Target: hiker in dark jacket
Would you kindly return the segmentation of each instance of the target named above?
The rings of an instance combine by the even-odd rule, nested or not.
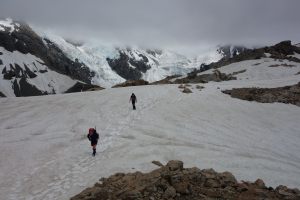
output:
[[[133,110],[136,110],[135,104],[137,101],[137,99],[134,93],[133,92],[130,98],[131,103],[132,101]]]
[[[90,141],[91,141],[91,145],[93,150],[93,156],[95,156],[96,152],[96,147],[99,137],[99,135],[94,128],[90,128],[89,131],[88,135],[87,136]]]

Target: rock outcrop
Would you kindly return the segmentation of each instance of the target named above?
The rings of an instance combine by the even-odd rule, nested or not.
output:
[[[138,80],[142,78],[142,72],[144,73],[149,69],[152,67],[147,64],[149,59],[145,56],[141,54],[137,55],[141,58],[141,60],[137,60],[129,57],[125,52],[119,51],[119,58],[114,59],[108,58],[106,59],[111,68],[119,75],[123,78],[127,80]],[[130,53],[130,48],[126,50]]]
[[[85,91],[95,91],[101,90],[105,89],[101,87],[100,86],[87,84],[79,82],[77,82],[77,83],[65,92],[66,93],[84,92]]]
[[[184,87],[182,91],[184,93],[192,93],[192,90],[187,87]]]
[[[174,83],[170,80],[180,77],[180,75],[174,75],[172,76],[168,76],[165,78],[161,80],[153,82],[150,84],[152,85],[167,84],[172,84]]]
[[[79,194],[71,198],[71,200],[81,200],[85,199],[94,200],[156,200],[164,199],[175,200],[217,200],[221,199],[228,200],[254,200],[258,199],[279,200],[285,199],[294,200],[300,200],[300,191],[297,189],[290,189],[284,186],[279,186],[275,189],[265,186],[264,182],[259,179],[253,183],[247,182],[238,182],[234,176],[229,172],[218,173],[212,169],[207,169],[201,170],[195,167],[193,168],[183,168],[183,161],[173,161],[168,162],[166,166],[163,166],[149,173],[144,173],[138,172],[126,174],[122,173],[118,173],[107,178],[101,178],[99,183],[97,183],[91,188],[87,188]]]
[[[292,86],[288,86],[275,88],[235,88],[231,90],[227,90],[223,91],[222,92],[229,95],[234,98],[238,98],[244,100],[251,101],[255,101],[263,103],[270,103],[277,102],[289,104],[293,104],[299,106],[300,106],[300,82],[297,84]]]
[[[0,93],[0,97],[6,97],[1,91]]]
[[[228,74],[222,73],[218,70],[216,68],[213,73],[209,74],[205,74],[197,75],[197,72],[195,72],[189,73],[187,77],[175,80],[174,83],[180,84],[187,83],[207,83],[211,81],[219,82],[223,81],[236,80],[236,77],[233,76],[239,73],[243,73],[244,71],[239,72],[235,72],[232,74]]]
[[[135,86],[144,85],[148,85],[149,83],[149,82],[142,79],[138,80],[129,80],[123,83],[115,85],[114,87],[113,85],[113,88],[124,87]]]

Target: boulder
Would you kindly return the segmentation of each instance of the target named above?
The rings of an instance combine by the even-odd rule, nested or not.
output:
[[[234,177],[232,173],[228,172],[224,172],[220,174],[220,179],[224,185],[227,185],[232,186],[236,184],[237,182],[236,178]]]
[[[173,184],[173,186],[175,189],[177,193],[184,194],[189,194],[190,192],[190,186],[188,182],[181,182]]]
[[[264,180],[258,179],[257,179],[254,184],[256,184],[259,188],[263,188],[262,189],[266,187],[264,182],[262,181]]]
[[[170,171],[175,171],[180,170],[180,172],[183,168],[183,162],[178,160],[172,160],[168,162],[166,166]]]
[[[185,87],[182,92],[185,93],[192,93],[192,90],[186,87]]]
[[[181,89],[185,88],[186,87],[182,84],[181,84],[177,87]]]

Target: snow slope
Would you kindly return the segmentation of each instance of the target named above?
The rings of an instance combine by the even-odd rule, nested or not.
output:
[[[300,107],[278,103],[266,104],[235,99],[221,92],[222,89],[253,86],[264,87],[276,87],[296,84],[300,79],[300,75],[294,75],[300,66],[267,68],[258,65],[253,61],[249,61],[247,71],[238,75],[238,80],[222,82],[211,82],[204,85],[205,89],[198,91],[193,84],[193,94],[184,94],[178,89],[178,85],[163,85],[108,89],[96,92],[92,92],[21,98],[0,98],[0,191],[2,199],[22,199],[39,200],[67,199],[88,186],[92,186],[100,178],[119,172],[147,171],[156,168],[150,161],[158,160],[164,163],[172,159],[183,160],[187,167],[212,168],[218,171],[230,171],[240,180],[253,181],[261,177],[268,186],[286,185],[290,187],[300,187],[300,133]],[[100,134],[97,157],[91,157],[91,148],[86,136],[88,128],[95,126]],[[133,111],[127,100],[133,91],[138,96],[137,110]],[[244,69],[246,62],[219,68],[225,71],[238,71]],[[260,71],[260,67],[265,69]]]
[[[279,80],[288,80],[292,79],[296,81],[296,83],[300,81],[299,75],[295,75],[300,71],[300,63],[294,62],[287,60],[275,60],[271,58],[267,57],[268,58],[264,58],[253,60],[248,60],[231,64],[217,69],[222,73],[229,74],[243,70],[247,70],[243,73],[235,75],[239,81],[238,80],[239,84],[236,85],[236,87],[240,87],[240,82],[243,83],[243,81],[247,83],[247,85],[254,87],[256,86],[263,87],[278,87],[273,83]],[[265,80],[273,81],[272,86],[259,84],[265,82]],[[216,69],[211,69],[198,74],[198,75],[203,74],[208,74],[212,73]],[[298,53],[293,56],[297,57]]]
[[[50,94],[54,92],[56,93],[62,93],[74,85],[77,81],[70,78],[70,77],[63,75],[51,70],[45,65],[44,65],[42,60],[33,55],[29,54],[24,54],[18,51],[14,51],[12,52],[8,51],[2,47],[0,47],[0,51],[2,54],[0,57],[2,64],[0,64],[0,73],[4,68],[9,72],[12,64],[13,68],[17,63],[25,72],[25,65],[33,72],[37,75],[35,78],[26,77],[27,82],[33,85],[41,91],[47,92]],[[0,91],[6,95],[4,96],[11,97],[15,96],[13,87],[12,86],[15,79],[14,77],[12,80],[7,80],[1,77],[0,80]],[[19,84],[20,78],[16,78]],[[45,71],[47,72],[40,72]]]

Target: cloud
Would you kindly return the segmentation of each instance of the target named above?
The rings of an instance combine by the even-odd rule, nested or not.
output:
[[[67,37],[83,39],[97,39],[108,43],[151,46],[155,47],[168,48],[198,49],[219,44],[230,44],[263,45],[272,44],[287,39],[296,42],[300,42],[300,27],[299,14],[300,0],[294,0],[125,0],[22,0],[0,0],[0,17],[10,17],[23,20],[33,25],[53,30]]]

